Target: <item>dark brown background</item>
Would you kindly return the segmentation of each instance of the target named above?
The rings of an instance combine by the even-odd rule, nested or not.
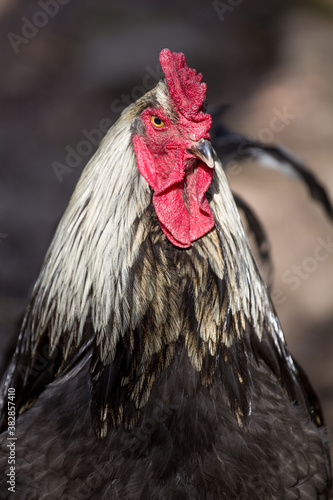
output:
[[[85,137],[83,131],[95,129],[103,118],[116,119],[119,114],[111,109],[123,107],[125,101],[141,94],[143,84],[154,85],[153,79],[147,76],[157,65],[159,51],[165,47],[185,53],[189,64],[204,73],[210,103],[232,104],[225,118],[228,125],[251,136],[284,144],[306,161],[333,196],[333,9],[331,0],[312,1],[262,0],[225,0],[225,16],[219,16],[212,2],[194,0],[186,2],[172,0],[167,2],[124,0],[120,2],[85,0],[68,0],[59,10],[28,42],[19,44],[17,55],[8,37],[9,33],[21,36],[27,18],[44,24],[40,2],[28,0],[0,0],[0,177],[0,347],[2,364],[10,338],[14,336],[43,257],[58,221],[89,155],[81,155],[78,165],[59,182],[52,167],[55,161],[65,163],[66,147],[76,148]],[[232,169],[229,178],[234,190],[248,200],[260,216],[271,239],[275,266],[274,288],[279,299],[275,303],[291,350],[305,369],[321,398],[332,437],[333,433],[333,255],[328,254],[325,261],[312,261],[318,238],[333,238],[333,227],[321,209],[308,198],[304,187],[298,181],[285,178],[278,173],[247,164],[243,169]],[[285,279],[293,273],[293,266],[300,266],[303,276],[296,291]],[[272,119],[280,112],[289,115],[281,127]]]

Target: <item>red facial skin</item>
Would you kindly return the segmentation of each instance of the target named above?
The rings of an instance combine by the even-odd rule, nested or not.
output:
[[[208,131],[211,124],[211,119],[209,115],[204,114],[204,120],[198,121],[192,121],[179,114],[177,123],[173,123],[167,118],[162,109],[147,108],[140,116],[145,126],[145,133],[141,135],[134,135],[132,139],[137,159],[138,168],[141,174],[147,181],[154,191],[153,203],[161,228],[171,243],[181,248],[188,248],[192,242],[207,233],[214,225],[214,218],[205,195],[213,176],[213,171],[204,163],[188,152],[187,148],[201,139],[210,139]],[[160,129],[152,125],[151,116],[158,116],[165,124]]]

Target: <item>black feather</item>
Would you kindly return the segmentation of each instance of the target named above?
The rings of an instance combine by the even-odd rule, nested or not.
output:
[[[306,184],[313,199],[322,205],[328,217],[333,221],[333,207],[326,190],[322,184],[301,160],[295,155],[282,146],[273,144],[269,145],[264,144],[259,141],[250,139],[237,133],[231,131],[221,122],[220,117],[228,107],[222,106],[213,110],[213,115],[214,119],[211,134],[212,143],[225,168],[228,169],[228,163],[232,160],[242,162],[251,159],[258,160],[262,166],[265,166],[265,155],[273,160],[275,168],[283,173],[287,173],[298,177]],[[273,167],[270,163],[269,168]]]

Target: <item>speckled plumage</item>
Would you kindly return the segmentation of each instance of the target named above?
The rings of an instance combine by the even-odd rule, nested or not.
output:
[[[88,372],[87,362],[75,377],[55,382],[48,387],[30,411],[21,416],[17,436],[17,467],[20,473],[17,477],[17,498],[33,500],[56,499],[70,500],[79,499],[155,500],[180,499],[210,500],[217,499],[294,499],[310,500],[327,498],[327,463],[323,449],[326,435],[312,424],[303,410],[291,403],[267,365],[262,361],[258,364],[250,354],[250,364],[254,382],[251,420],[245,428],[239,426],[230,409],[222,384],[214,384],[207,388],[201,384],[200,378],[179,344],[173,363],[161,375],[142,414],[140,422],[130,433],[121,426],[112,428],[104,440],[97,440],[91,424],[89,405]],[[0,498],[8,498],[1,488]]]

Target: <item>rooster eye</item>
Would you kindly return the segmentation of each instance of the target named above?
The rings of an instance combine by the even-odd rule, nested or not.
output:
[[[157,116],[156,115],[152,115],[154,116],[151,116],[151,121],[152,125],[156,128],[162,128],[164,125],[165,124],[163,120]]]

